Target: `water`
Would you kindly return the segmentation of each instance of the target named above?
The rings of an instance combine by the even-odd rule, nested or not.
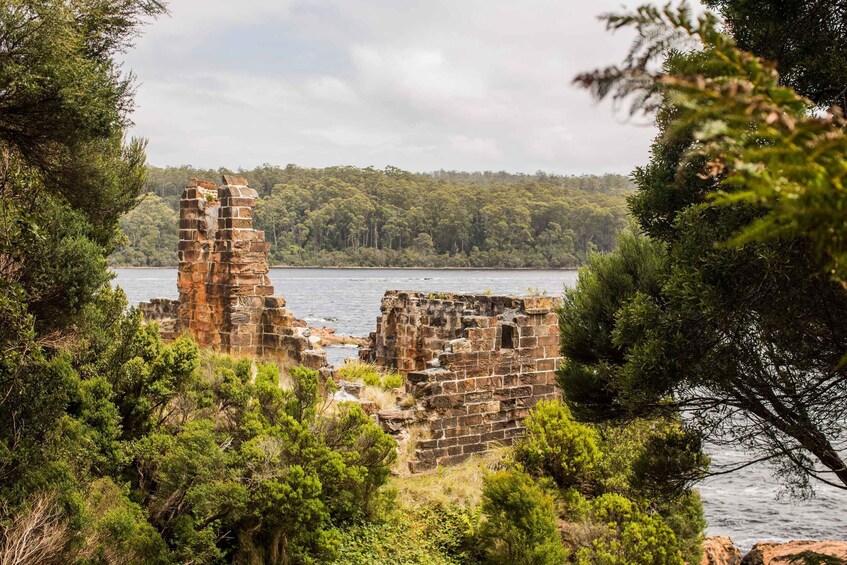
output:
[[[374,329],[382,295],[390,289],[436,292],[491,292],[495,294],[521,294],[533,289],[559,296],[565,286],[573,286],[577,277],[576,271],[343,269],[271,269],[270,275],[278,296],[285,296],[289,310],[313,326],[330,326],[343,335],[365,336]],[[786,541],[794,539],[847,539],[847,492],[823,485],[816,487],[818,497],[810,501],[796,502],[776,499],[779,489],[766,465],[755,465],[728,475],[710,478],[699,486],[708,524],[707,535],[729,535],[743,552],[759,541]],[[123,287],[131,305],[155,297],[177,298],[176,269],[116,269],[117,283]],[[742,455],[726,448],[715,448],[710,454],[717,465],[741,460]],[[356,357],[356,349],[335,347],[327,351],[330,362],[338,363],[346,357]]]

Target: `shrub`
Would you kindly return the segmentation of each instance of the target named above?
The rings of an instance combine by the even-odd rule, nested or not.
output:
[[[561,565],[567,556],[561,541],[552,499],[541,490],[528,475],[519,470],[497,472],[487,477],[484,482],[482,510],[485,518],[481,528],[481,537],[486,559],[492,563],[508,563],[518,565]]]
[[[398,373],[392,373],[382,374],[377,366],[372,364],[356,361],[352,361],[344,364],[338,371],[339,377],[344,380],[353,381],[363,381],[367,386],[380,387],[387,390],[403,386],[403,377]]]
[[[152,564],[168,562],[166,546],[158,531],[147,520],[144,512],[139,505],[129,500],[124,492],[109,478],[101,478],[91,483],[85,503],[85,513],[87,520],[82,532],[85,539],[82,557],[92,562],[103,563],[142,562]]]
[[[621,426],[606,425],[600,428],[602,459],[598,467],[595,489],[600,493],[617,493],[635,501],[659,515],[674,532],[686,562],[699,563],[705,522],[699,496],[687,486],[690,481],[698,477],[708,464],[708,459],[700,450],[699,441],[685,431],[678,421],[664,419],[648,420],[638,419]]]
[[[647,514],[641,511],[634,502],[620,495],[614,494],[605,494],[592,501],[590,521],[594,523],[597,534],[587,547],[580,548],[575,555],[578,565],[683,565],[682,555],[676,538],[672,530],[660,517]]]
[[[423,522],[423,534],[440,553],[460,563],[467,563],[473,561],[477,551],[480,515],[479,511],[459,504],[430,503],[417,512],[416,517]]]
[[[403,378],[401,374],[397,373],[391,373],[384,375],[381,385],[384,389],[392,389],[399,388],[403,386]]]
[[[362,381],[371,386],[376,386],[380,379],[380,373],[375,365],[358,361],[352,361],[344,364],[338,371],[339,377],[344,380],[353,381]]]
[[[588,482],[601,456],[597,443],[597,434],[591,427],[575,422],[566,406],[559,401],[540,401],[525,421],[526,435],[516,444],[515,457],[529,473],[535,476],[549,476],[562,488],[574,487]]]
[[[380,385],[381,378],[379,373],[365,373],[362,378],[362,379],[366,385],[376,387]]]
[[[403,505],[388,512],[379,523],[360,523],[341,530],[340,557],[332,563],[347,565],[467,565],[477,562],[476,550],[478,543],[479,511],[457,504],[429,503],[415,511]]]

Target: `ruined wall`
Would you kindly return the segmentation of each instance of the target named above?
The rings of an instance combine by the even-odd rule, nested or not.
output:
[[[230,354],[275,357],[312,366],[324,366],[325,359],[321,352],[314,351],[303,333],[305,325],[286,309],[284,298],[273,296],[274,289],[268,276],[267,244],[262,231],[253,229],[253,209],[258,194],[242,178],[224,175],[222,186],[218,187],[213,183],[193,179],[187,184],[180,203],[180,225],[178,287],[180,299],[168,307],[162,306],[167,299],[155,299],[140,306],[147,319],[160,321],[160,328],[167,327],[167,320],[158,311],[165,310],[176,313],[170,333],[189,332],[201,346],[214,348]]]
[[[415,457],[409,467],[416,472],[459,462],[493,444],[511,444],[522,432],[524,419],[539,400],[558,397],[554,374],[560,361],[558,324],[555,310],[558,300],[551,297],[523,297],[443,294],[435,295],[417,292],[388,291],[383,299],[376,332],[371,334],[369,346],[360,352],[361,359],[403,372],[406,390],[415,398],[414,408],[382,411],[378,415],[384,427],[393,432],[421,425],[425,437],[417,442]]]

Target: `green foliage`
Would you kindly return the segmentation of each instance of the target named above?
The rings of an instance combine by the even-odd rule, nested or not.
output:
[[[289,373],[290,388],[282,389],[276,364],[259,364],[253,379],[252,361],[213,355],[200,356],[196,344],[183,337],[168,345],[161,343],[154,326],[143,326],[137,311],[123,312],[122,293],[104,291],[99,310],[90,314],[91,321],[111,320],[110,324],[91,328],[83,349],[34,365],[44,378],[33,391],[20,390],[25,396],[15,415],[42,425],[41,434],[27,443],[5,444],[11,456],[3,460],[4,479],[0,493],[15,508],[36,493],[57,488],[73,510],[66,518],[84,539],[81,551],[92,560],[107,559],[116,546],[155,562],[218,562],[258,559],[271,563],[317,563],[333,559],[340,540],[338,527],[360,523],[374,516],[380,504],[379,488],[388,480],[388,468],[396,456],[395,443],[357,406],[344,406],[327,416],[317,371],[294,366]],[[115,484],[129,484],[130,490],[124,494]],[[82,505],[70,502],[82,498]]]
[[[809,98],[821,108],[835,105],[847,108],[847,62],[837,54],[847,48],[847,31],[843,23],[847,17],[847,5],[829,0],[810,0],[786,2],[778,0],[757,1],[745,0],[707,0],[703,3],[713,9],[717,9],[741,49],[754,53],[765,60],[774,62],[782,83],[790,86],[800,94]]]
[[[84,543],[82,550],[83,562],[96,563],[112,563],[118,561],[153,563],[169,563],[166,546],[160,534],[147,520],[144,512],[139,505],[130,501],[124,492],[108,478],[100,478],[91,483],[86,499],[83,513],[84,521],[82,528]]]
[[[557,401],[539,402],[525,421],[527,433],[514,447],[514,460],[543,483],[551,479],[557,489],[566,519],[576,525],[576,530],[589,532],[589,540],[583,534],[566,536],[570,545],[591,552],[600,551],[595,536],[592,505],[604,495],[617,495],[632,507],[639,506],[651,528],[661,526],[674,533],[673,544],[688,562],[699,562],[705,522],[699,498],[689,487],[690,482],[701,476],[709,461],[702,453],[697,436],[691,436],[679,422],[660,419],[630,421],[622,425],[606,424],[594,426],[575,422],[564,404]],[[616,524],[614,531],[604,529],[602,544],[621,544],[626,524]]]
[[[397,373],[389,373],[383,376],[381,386],[385,389],[392,389],[399,388],[403,386],[403,379],[401,374]]]
[[[127,240],[110,258],[110,262],[116,265],[123,265],[139,267],[154,267],[171,266],[177,263],[176,250],[178,242],[179,214],[155,194],[147,193],[134,208],[125,214],[120,221],[120,226]]]
[[[380,387],[386,390],[403,387],[403,378],[401,374],[397,373],[383,373],[377,366],[372,364],[354,361],[345,363],[338,371],[340,379],[355,382],[362,382],[368,386],[376,387]]]
[[[818,90],[806,79],[826,76],[830,69],[806,67],[802,75],[781,78],[770,63],[737,47],[734,39],[718,31],[715,17],[707,13],[694,19],[686,6],[659,8],[644,6],[628,14],[607,16],[609,28],[634,27],[639,35],[623,65],[581,76],[577,79],[599,96],[631,97],[637,110],[656,112],[661,134],[653,146],[651,163],[635,172],[637,189],[629,205],[655,254],[642,256],[623,246],[608,259],[593,260],[583,276],[592,280],[569,293],[562,314],[563,351],[567,359],[559,376],[571,407],[578,418],[602,420],[661,415],[691,408],[693,433],[742,444],[752,458],[770,459],[792,495],[809,496],[811,477],[847,484],[843,451],[838,447],[845,432],[847,331],[837,321],[847,314],[847,300],[841,270],[844,252],[843,192],[845,132],[842,114],[820,115],[813,102],[799,96],[788,84],[804,85],[822,101],[831,94]],[[738,31],[744,43],[753,35],[775,38],[793,25],[790,14],[807,9],[794,6],[788,11],[767,10],[746,20]],[[787,69],[820,64],[828,57],[820,50],[819,35],[811,34],[785,50]],[[737,2],[722,2],[734,17],[755,9]],[[666,439],[683,453],[688,438]],[[781,23],[758,30],[758,22],[775,20]],[[809,11],[821,10],[820,3],[812,2]],[[631,281],[626,287],[617,283],[622,277]]]
[[[579,548],[576,553],[576,562],[581,565],[680,565],[684,564],[674,533],[660,518],[642,513],[633,502],[619,495],[613,494],[605,494],[591,501],[590,520],[595,526],[594,536],[588,547]]]
[[[591,256],[588,266],[581,269],[576,286],[566,290],[559,318],[562,353],[565,360],[559,370],[557,377],[568,404],[578,418],[585,420],[603,420],[619,415],[618,397],[624,397],[628,394],[642,394],[639,388],[630,387],[626,376],[618,375],[617,368],[625,357],[626,351],[622,350],[620,337],[615,333],[618,311],[629,301],[636,301],[649,309],[650,303],[644,298],[658,295],[666,260],[663,246],[629,233],[624,233],[619,238],[616,253]],[[615,382],[615,388],[606,385]]]
[[[550,175],[513,175],[502,172],[413,174],[390,167],[384,170],[337,167],[311,170],[290,165],[284,168],[265,165],[250,171],[238,171],[261,193],[255,211],[256,228],[264,230],[271,245],[270,258],[273,263],[291,265],[345,266],[518,267],[572,267],[584,261],[593,250],[611,250],[616,232],[624,226],[624,199],[629,190],[629,181],[621,175],[566,177]],[[150,168],[146,188],[152,195],[121,222],[131,242],[110,259],[114,265],[157,265],[173,254],[174,242],[164,223],[167,213],[148,223],[145,216],[167,204],[176,213],[183,185],[192,176],[216,181],[220,173],[182,167]]]
[[[472,509],[459,505],[448,505],[431,503],[418,508],[412,509],[403,507],[392,512],[380,521],[353,526],[342,530],[342,543],[339,550],[341,556],[334,563],[349,565],[391,565],[395,564],[422,565],[464,565],[478,562],[477,548],[480,514],[478,509]]]
[[[528,475],[520,471],[501,471],[486,477],[483,492],[482,512],[485,518],[482,524],[480,534],[487,562],[498,563],[560,565],[568,555],[561,541],[552,499],[541,490]]]
[[[536,476],[550,476],[560,488],[565,489],[592,482],[594,469],[600,458],[596,433],[589,427],[578,423],[573,420],[567,407],[558,401],[540,401],[525,421],[526,429],[525,436],[519,440],[515,447],[515,459],[523,465],[527,472]]]

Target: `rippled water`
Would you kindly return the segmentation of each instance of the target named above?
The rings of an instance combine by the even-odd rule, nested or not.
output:
[[[371,269],[272,269],[270,275],[278,296],[285,296],[289,310],[312,325],[334,327],[339,334],[365,336],[374,329],[381,299],[385,291],[391,289],[428,291],[484,292],[489,290],[495,294],[524,294],[530,289],[541,290],[556,295],[576,281],[577,271],[427,270]],[[817,488],[818,495],[814,500],[800,503],[776,499],[778,488],[766,466],[757,464],[732,474],[710,478],[699,486],[708,523],[708,535],[729,535],[743,551],[757,541],[803,539],[847,539],[847,492],[823,485]],[[116,282],[125,289],[131,305],[155,297],[177,298],[176,269],[116,269]],[[728,463],[741,459],[741,454],[722,448],[710,452],[715,463]],[[355,355],[355,349],[334,348],[328,352],[331,363]]]

